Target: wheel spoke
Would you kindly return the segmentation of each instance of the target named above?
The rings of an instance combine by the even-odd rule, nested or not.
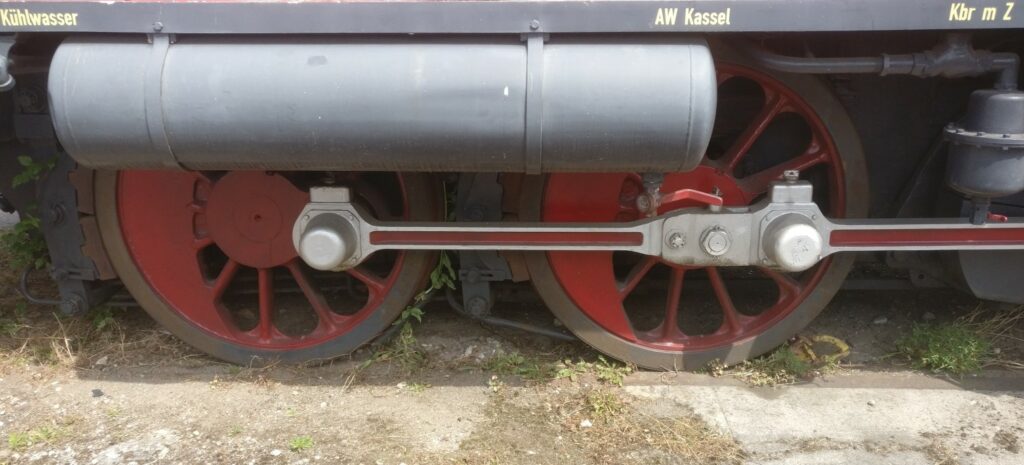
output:
[[[218,275],[211,287],[213,298],[214,301],[218,301],[222,298],[224,293],[237,273],[240,266],[238,262],[229,259]]]
[[[661,335],[663,340],[672,340],[680,331],[678,327],[678,319],[679,309],[685,272],[683,268],[672,268],[665,311],[665,317],[661,329]]]
[[[633,291],[643,278],[653,267],[658,262],[657,258],[650,256],[646,256],[640,262],[633,266],[626,278],[623,282],[619,283],[619,292],[623,300]]]
[[[373,296],[374,295],[379,296],[385,288],[385,284],[383,280],[364,268],[359,267],[346,270],[346,273],[355,278],[367,286]]]
[[[706,269],[715,295],[723,312],[724,319],[724,323],[729,329],[733,333],[739,332],[741,328],[741,321],[742,317],[736,308],[728,292],[726,285],[717,268],[712,267]]]
[[[823,163],[828,160],[828,152],[821,150],[817,143],[812,143],[810,147],[802,154],[785,162],[746,177],[740,180],[740,187],[752,198],[767,192],[772,182],[776,181],[781,179],[785,171],[792,170],[803,171],[812,167]]]
[[[780,293],[779,300],[781,301],[791,297],[798,296],[802,290],[802,285],[800,282],[788,275],[768,268],[759,268],[759,270],[770,278],[778,285]]]
[[[738,137],[724,155],[719,159],[719,163],[724,166],[725,170],[729,173],[733,172],[741,159],[746,155],[749,150],[775,117],[783,111],[789,102],[781,93],[773,93],[766,96],[765,104],[743,132]]]
[[[201,250],[209,246],[214,244],[214,240],[208,236],[206,237],[196,238],[193,242],[193,248],[196,250]]]
[[[258,290],[259,312],[258,335],[261,340],[270,340],[272,329],[272,319],[273,301],[274,297],[273,292],[273,270],[270,268],[260,268],[258,271]]]
[[[285,265],[317,315],[320,324],[328,331],[334,330],[335,322],[340,316],[332,311],[323,295],[315,288],[313,284],[299,264],[296,258]]]

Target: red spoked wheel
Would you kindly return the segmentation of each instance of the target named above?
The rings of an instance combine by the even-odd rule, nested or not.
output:
[[[420,288],[433,263],[433,255],[425,252],[393,252],[376,254],[355,269],[337,273],[315,271],[301,262],[292,243],[292,226],[309,199],[308,187],[329,182],[352,187],[356,200],[380,219],[434,220],[438,215],[437,190],[427,176],[380,173],[277,173],[258,171],[205,172],[151,171],[126,171],[96,175],[97,213],[105,245],[122,282],[147,312],[181,339],[218,358],[241,364],[264,363],[276,360],[295,362],[329,358],[348,353],[369,341],[392,322]]]
[[[852,265],[852,257],[842,256],[826,260],[804,273],[785,273],[758,267],[689,267],[668,263],[656,258],[626,253],[596,252],[551,252],[530,254],[527,260],[534,285],[552,311],[584,341],[619,359],[654,369],[699,369],[715,358],[729,365],[766,352],[792,337],[827,305]],[[815,200],[830,217],[862,216],[867,201],[865,169],[859,141],[841,105],[818,80],[806,76],[778,75],[733,61],[719,61],[718,65],[719,103],[713,140],[701,165],[691,172],[667,174],[661,192],[667,194],[683,189],[720,190],[727,206],[750,205],[764,198],[770,186],[785,170],[796,169],[815,186]],[[525,185],[526,216],[552,222],[595,222],[632,221],[643,217],[636,207],[636,197],[644,190],[638,173],[601,174],[553,174]],[[697,205],[685,201],[661,205],[659,213]]]

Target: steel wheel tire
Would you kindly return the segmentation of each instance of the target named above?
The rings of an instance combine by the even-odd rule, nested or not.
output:
[[[526,261],[534,287],[557,318],[585,342],[608,355],[646,368],[664,370],[693,370],[702,368],[714,360],[732,364],[766,353],[794,336],[821,312],[839,289],[854,262],[854,256],[847,254],[834,256],[799,301],[781,317],[759,332],[734,341],[692,349],[666,350],[619,336],[607,329],[581,309],[560,282],[560,277],[552,265],[547,252],[526,253]],[[845,197],[843,211],[834,216],[861,217],[866,215],[868,201],[866,168],[860,141],[853,125],[841,104],[820,80],[811,76],[791,75],[756,69],[758,73],[795,93],[823,124],[837,152],[844,180],[840,198]],[[547,177],[532,177],[525,180],[520,211],[524,220],[542,220]],[[724,46],[713,46],[718,66],[754,69],[741,56]]]
[[[173,307],[147,279],[147,273],[155,270],[141,268],[133,255],[122,224],[118,192],[119,172],[96,172],[95,187],[96,216],[100,227],[103,242],[112,264],[124,285],[145,311],[170,332],[195,348],[222,360],[243,365],[264,365],[274,362],[295,363],[328,359],[349,353],[368,342],[389,326],[424,285],[426,278],[436,261],[436,254],[431,252],[405,252],[396,260],[393,271],[388,274],[388,291],[377,298],[371,296],[363,309],[374,306],[353,320],[351,325],[332,333],[323,333],[320,339],[304,341],[300,338],[293,344],[282,343],[284,335],[275,333],[276,340],[261,345],[259,340],[251,338],[233,338],[203,328],[190,318],[188,311]],[[407,216],[409,220],[431,221],[439,218],[440,194],[433,180],[424,174],[402,174],[399,182],[404,186]],[[295,220],[284,218],[283,223]]]

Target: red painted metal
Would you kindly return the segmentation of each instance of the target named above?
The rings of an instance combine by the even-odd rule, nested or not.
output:
[[[414,231],[372,231],[369,238],[370,243],[375,245],[426,246],[467,245],[502,246],[527,245],[538,246],[638,246],[643,244],[643,235],[638,232],[590,232],[586,231],[558,232],[533,231],[527,232],[506,232],[492,231],[486,232],[464,231],[440,232]]]
[[[724,205],[724,200],[719,196],[705,192],[693,189],[680,189],[661,196],[660,201],[663,205],[665,203],[674,204],[687,201],[693,201],[712,206],[720,206]]]
[[[239,171],[226,174],[214,183],[206,203],[206,220],[209,230],[209,237],[231,258],[248,267],[265,268],[280,266],[297,257],[292,241],[292,229],[295,220],[309,200],[308,193],[301,191],[285,178],[259,171]]]
[[[405,256],[400,252],[388,265],[390,270],[373,272],[363,268],[351,269],[346,275],[366,285],[369,295],[355,313],[340,314],[332,309],[324,295],[323,286],[344,287],[347,279],[342,273],[313,281],[291,245],[291,227],[309,196],[281,175],[262,172],[233,172],[215,179],[193,172],[153,171],[125,171],[120,173],[118,183],[118,211],[122,233],[132,258],[144,279],[172,310],[197,327],[229,343],[261,349],[284,350],[311,347],[345,334],[375,311],[396,281]],[[255,290],[257,301],[254,309],[257,322],[254,328],[242,328],[226,303],[230,288],[237,290],[248,287]],[[315,328],[302,335],[286,335],[275,325],[275,316],[283,311],[314,311],[318,320]],[[284,286],[274,278],[290,275],[301,292],[284,303]],[[212,260],[203,251],[217,246],[227,258],[222,263]],[[256,281],[243,279],[243,270],[256,269]]]
[[[839,230],[832,232],[829,239],[830,245],[834,247],[885,247],[908,246],[956,246],[987,245],[991,246],[1024,245],[1024,226],[1017,228],[1009,228],[987,229],[982,227],[965,229],[883,229]]]
[[[1004,223],[1008,221],[1008,217],[1006,215],[998,214],[991,212],[987,212],[987,220],[991,222]]]
[[[812,291],[832,263],[828,259],[804,273],[791,275],[760,268],[750,268],[751,274],[760,274],[775,283],[779,297],[756,314],[740,313],[731,297],[726,274],[714,267],[704,268],[713,291],[715,303],[722,313],[722,326],[709,334],[685,334],[677,323],[686,315],[686,283],[694,268],[667,263],[653,257],[643,258],[634,264],[620,281],[616,274],[616,263],[622,264],[621,256],[608,252],[548,252],[549,263],[563,289],[582,311],[605,330],[632,343],[658,349],[684,352],[722,346],[753,337],[765,331],[793,311]],[[723,64],[718,67],[720,85],[733,78],[747,79],[760,85],[766,97],[763,107],[737,139],[719,157],[706,157],[701,166],[691,172],[667,174],[661,189],[667,199],[658,210],[659,214],[682,208],[706,205],[706,198],[692,197],[683,191],[712,192],[717,189],[724,205],[735,206],[750,205],[762,197],[785,170],[824,166],[827,179],[828,214],[840,218],[845,211],[845,178],[839,154],[824,123],[798,94],[767,75],[745,67]],[[591,222],[632,221],[644,216],[636,209],[636,198],[644,192],[641,177],[634,173],[614,174],[553,174],[548,177],[542,209],[543,220],[550,222]],[[806,121],[813,136],[804,151],[764,171],[737,177],[736,172],[756,140],[777,116],[794,112]],[[658,266],[668,267],[668,295],[660,325],[650,330],[637,330],[627,313],[626,300],[641,282],[658,278],[651,270]]]

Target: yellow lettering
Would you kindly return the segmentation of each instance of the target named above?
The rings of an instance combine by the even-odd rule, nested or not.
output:
[[[666,25],[671,26],[676,24],[677,17],[678,13],[678,8],[659,8],[656,17],[655,21],[655,25]]]
[[[1011,21],[1012,19],[1011,13],[1014,7],[1015,3],[1016,2],[1006,2],[1006,6],[1007,8],[1004,15],[1003,16],[1003,20],[1006,21]]]
[[[0,10],[0,25],[13,27],[36,26],[72,26],[77,25],[77,13],[36,13],[26,9],[15,9],[5,8]]]
[[[708,12],[700,12],[693,8],[684,8],[683,25],[702,26],[722,26],[731,24],[731,8],[727,8],[722,11]]]
[[[982,9],[982,14],[981,21],[995,21],[997,13],[997,8],[993,7],[986,7]]]
[[[952,3],[951,5],[949,17],[949,21],[964,22],[970,21],[973,17],[973,13],[976,11],[976,7],[969,7],[963,2]]]

